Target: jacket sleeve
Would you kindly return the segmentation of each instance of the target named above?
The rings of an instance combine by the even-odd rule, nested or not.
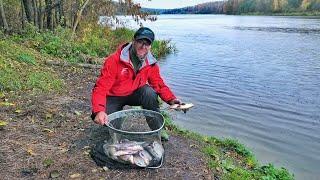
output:
[[[116,63],[114,59],[111,54],[111,56],[107,57],[101,70],[101,72],[92,91],[92,95],[91,99],[92,103],[92,113],[95,114],[98,112],[102,111],[106,111],[107,98],[106,98],[108,93],[115,81],[116,75],[117,67]]]
[[[167,103],[172,100],[176,98],[175,96],[170,89],[164,82],[160,74],[160,70],[158,65],[156,64],[152,66],[149,73],[150,73],[148,78],[148,82],[153,89],[159,94],[160,98]]]

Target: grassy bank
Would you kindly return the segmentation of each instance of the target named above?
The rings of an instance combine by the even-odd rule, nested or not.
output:
[[[165,127],[173,133],[181,135],[187,138],[193,139],[202,143],[202,152],[206,155],[209,168],[213,170],[221,179],[228,180],[246,180],[250,179],[275,180],[294,180],[294,175],[289,173],[284,167],[278,168],[271,164],[265,165],[259,165],[259,164],[254,156],[251,151],[247,149],[244,145],[239,143],[237,140],[229,139],[220,139],[213,137],[204,136],[197,133],[185,130],[175,125],[168,114],[164,112],[163,114],[165,118]]]
[[[42,55],[34,49],[28,48],[9,39],[0,40],[0,92],[18,91],[17,90],[26,92],[35,90],[36,91],[41,91],[45,92],[52,91],[60,91],[63,86],[63,80],[57,77],[54,72],[51,68],[45,66],[43,62],[47,57]]]
[[[113,31],[109,29],[97,29],[89,27],[73,40],[70,39],[70,32],[64,29],[60,29],[55,32],[46,32],[38,33],[31,25],[28,30],[21,34],[6,36],[0,33],[0,107],[6,107],[11,114],[7,114],[3,117],[5,121],[0,123],[16,124],[20,122],[22,116],[26,115],[24,126],[16,126],[13,128],[22,127],[25,129],[25,123],[31,123],[33,128],[37,122],[41,128],[34,128],[29,135],[33,138],[35,130],[44,138],[47,132],[53,133],[66,125],[64,124],[57,127],[51,124],[58,123],[65,123],[74,118],[75,125],[71,125],[59,133],[68,132],[70,137],[74,137],[74,127],[79,126],[84,130],[87,123],[79,123],[80,116],[90,122],[89,115],[75,111],[77,117],[70,116],[70,109],[62,107],[59,103],[56,108],[62,108],[57,110],[50,105],[49,110],[38,108],[38,104],[48,99],[32,99],[36,108],[30,111],[29,113],[35,112],[39,113],[31,115],[27,113],[20,115],[20,110],[27,112],[31,107],[11,107],[18,110],[10,110],[11,102],[8,94],[12,92],[16,92],[21,95],[33,93],[38,93],[57,92],[64,91],[65,86],[70,85],[77,95],[78,90],[73,88],[76,85],[69,83],[65,83],[66,79],[62,78],[54,69],[46,65],[45,61],[49,59],[58,59],[61,61],[67,61],[71,63],[88,62],[88,59],[101,58],[114,51],[119,43],[130,41],[134,31],[126,29],[120,29]],[[293,177],[285,168],[276,168],[271,164],[264,166],[259,165],[251,152],[241,144],[234,140],[229,139],[223,140],[212,137],[202,136],[196,133],[184,130],[173,124],[168,115],[165,115],[166,119],[166,128],[172,132],[187,138],[191,138],[200,142],[202,151],[207,157],[208,166],[223,179],[293,179]],[[153,47],[157,57],[160,58],[174,50],[169,41],[156,41]],[[14,128],[6,130],[6,132],[15,132]],[[17,119],[12,122],[8,117],[13,117]],[[69,105],[75,105],[79,104],[71,101]],[[72,79],[74,84],[81,84],[80,79],[77,83]],[[80,95],[75,99],[79,100],[84,95]],[[70,77],[67,71],[65,77]],[[56,159],[57,166],[61,165]],[[21,103],[19,106],[25,105],[25,103]],[[41,126],[44,122],[49,123]],[[86,170],[88,166],[83,166]],[[72,68],[68,71],[72,72]],[[21,134],[25,135],[25,131]],[[88,162],[92,162],[91,158]],[[81,77],[82,80],[86,78]],[[89,79],[90,82],[94,80]],[[27,143],[27,141],[20,141]]]
[[[63,80],[56,76],[52,69],[44,64],[46,60],[66,61],[70,63],[94,63],[101,64],[105,56],[115,51],[119,44],[131,41],[135,31],[124,28],[113,30],[107,28],[95,27],[90,27],[84,28],[75,38],[71,39],[71,31],[68,29],[58,28],[55,32],[47,31],[39,33],[34,26],[28,25],[25,31],[20,34],[15,34],[8,36],[0,32],[0,91],[14,91],[19,90],[26,91],[30,90],[51,91],[60,91],[63,87]],[[153,45],[153,51],[156,58],[160,58],[174,51],[175,47],[167,40],[156,40]]]

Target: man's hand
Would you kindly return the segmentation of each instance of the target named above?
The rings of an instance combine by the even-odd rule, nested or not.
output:
[[[98,112],[95,117],[94,122],[98,124],[102,125],[106,124],[107,126],[108,122],[108,118],[106,113],[102,111],[100,112]]]
[[[178,99],[174,99],[170,101],[169,104],[170,105],[179,104],[179,106],[182,102]]]

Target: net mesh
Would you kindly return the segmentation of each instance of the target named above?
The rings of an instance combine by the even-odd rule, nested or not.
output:
[[[113,145],[123,141],[143,142],[147,144],[150,144],[154,142],[159,142],[162,146],[160,132],[163,127],[164,123],[163,117],[160,113],[152,111],[146,110],[142,110],[132,109],[130,110],[125,110],[113,113],[108,116],[109,123],[107,127],[108,129],[108,139],[104,141],[99,142],[92,151],[91,155],[96,162],[100,166],[106,166],[111,169],[134,168],[140,168],[136,166],[129,163],[123,163],[122,161],[118,161],[111,158],[106,151],[105,147],[108,147],[105,145]],[[147,166],[150,168],[156,168],[161,167],[163,160],[163,155],[162,158],[158,163]]]

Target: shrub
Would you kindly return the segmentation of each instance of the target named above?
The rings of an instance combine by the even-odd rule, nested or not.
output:
[[[17,34],[10,36],[10,39],[15,42],[23,44],[27,47],[33,48],[42,53],[68,61],[76,63],[85,61],[85,57],[104,57],[116,50],[119,45],[131,41],[135,31],[125,28],[119,28],[114,30],[96,25],[88,24],[84,27],[80,28],[81,30],[75,38],[71,40],[72,30],[59,27],[53,32],[47,31],[39,33],[37,28],[30,24],[29,23],[21,35],[17,35]],[[176,50],[175,46],[168,40],[161,41],[157,40],[153,44],[152,50],[156,58],[160,58]],[[15,59],[33,64],[32,58],[31,56],[21,55],[21,57]]]

